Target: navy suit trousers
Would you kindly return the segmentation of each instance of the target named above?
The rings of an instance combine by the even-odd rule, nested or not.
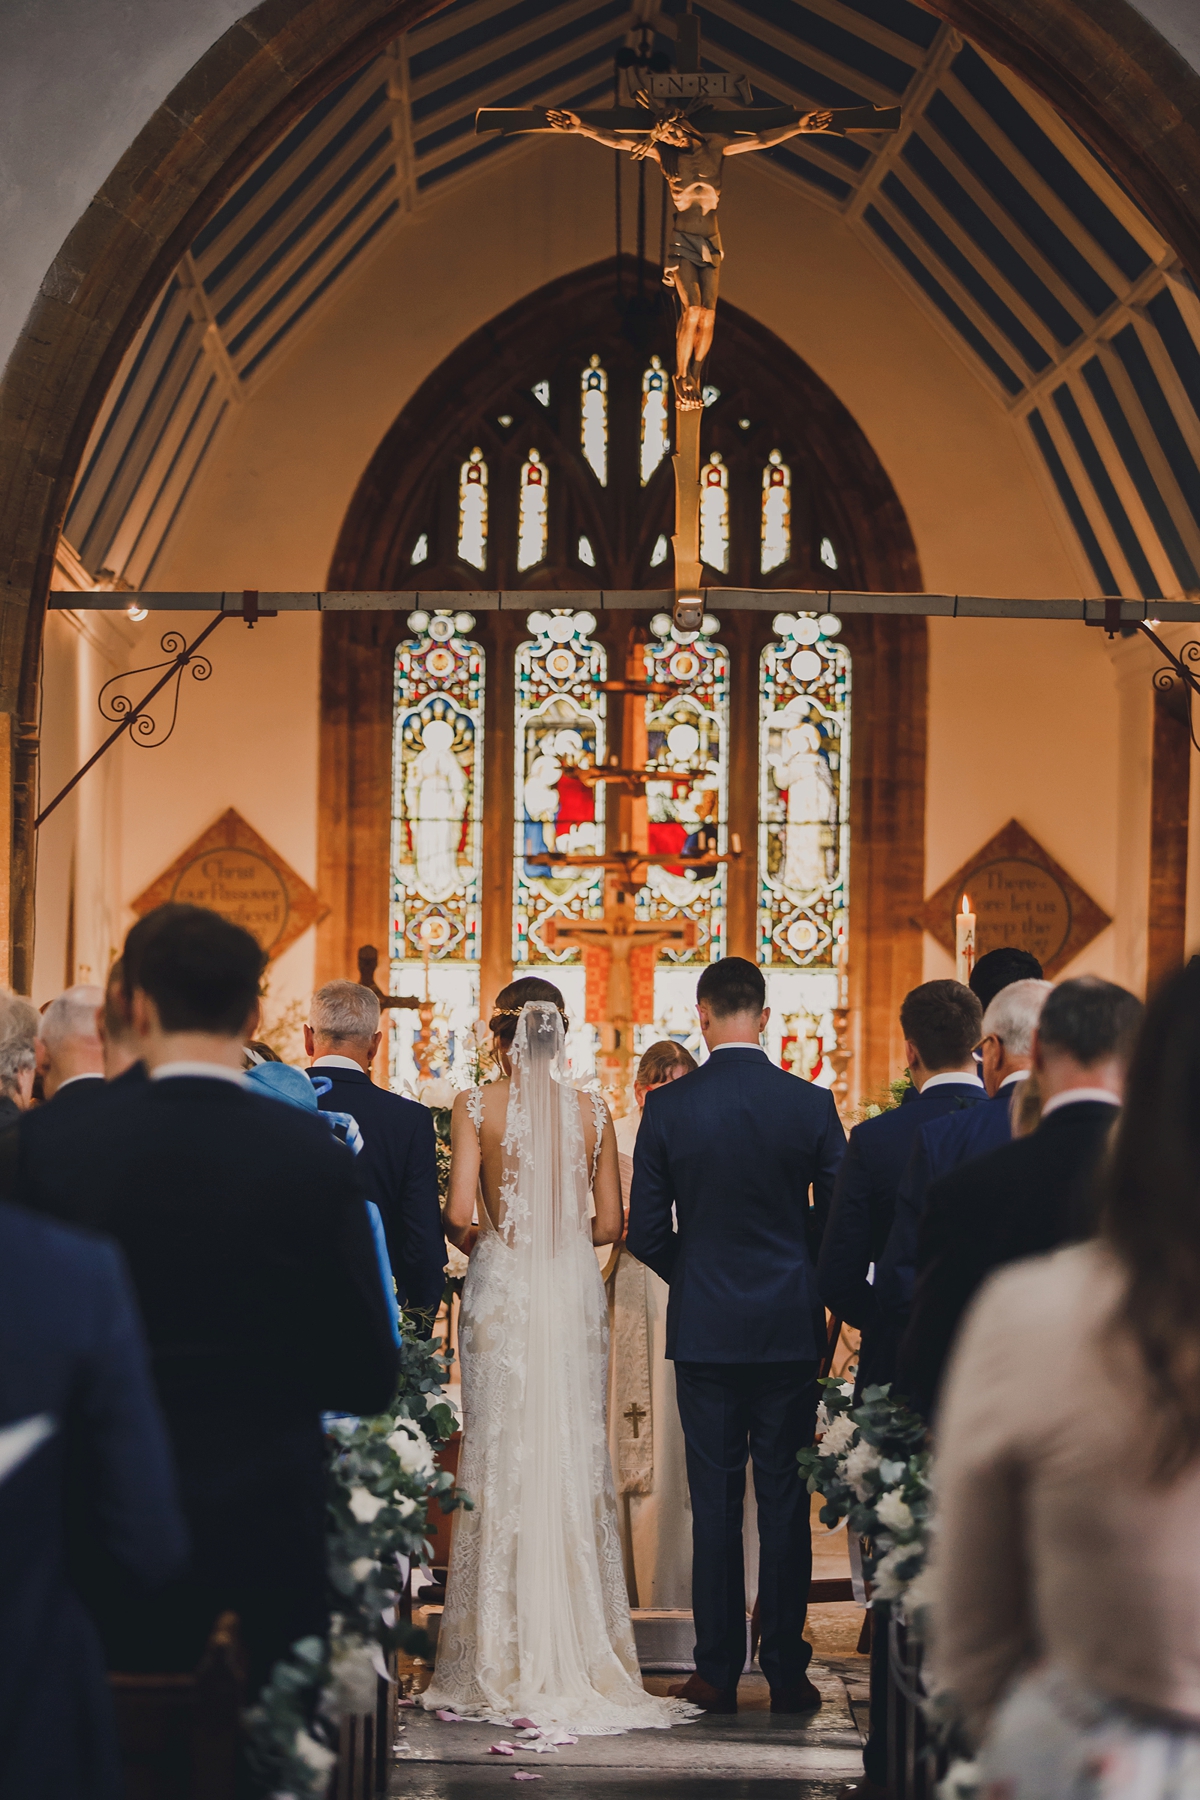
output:
[[[813,1651],[803,1637],[812,1561],[808,1493],[797,1468],[797,1452],[812,1443],[818,1394],[814,1360],[751,1364],[675,1361],[677,1399],[685,1440],[693,1520],[693,1605],[696,1671],[719,1690],[735,1690],[746,1659],[746,1613],[742,1532],[747,1456],[753,1463],[759,1542],[760,1664],[773,1692],[794,1686],[805,1673]]]

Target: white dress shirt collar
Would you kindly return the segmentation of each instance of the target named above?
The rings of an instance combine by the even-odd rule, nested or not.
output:
[[[245,1073],[222,1064],[201,1061],[181,1060],[162,1064],[150,1071],[150,1080],[155,1081],[179,1077],[205,1077],[233,1083],[240,1086],[246,1086]]]
[[[329,1054],[316,1058],[310,1065],[310,1069],[333,1068],[351,1070],[357,1073],[365,1073],[360,1063],[350,1058],[334,1054]]]
[[[104,1081],[104,1077],[101,1073],[93,1071],[85,1071],[73,1077],[69,1077],[60,1082],[55,1090],[56,1094],[75,1082],[95,1080]]]
[[[1105,1103],[1117,1109],[1121,1103],[1119,1097],[1108,1089],[1096,1087],[1081,1086],[1059,1092],[1046,1101],[1042,1108],[1041,1117],[1044,1119],[1056,1110],[1068,1105],[1091,1102]]]
[[[722,1050],[754,1050],[766,1054],[761,1045],[751,1043],[747,1041],[730,1041],[713,1046],[709,1051],[710,1056]]]
[[[919,1092],[923,1094],[941,1085],[955,1084],[975,1087],[983,1090],[984,1085],[978,1076],[961,1071],[943,1071],[930,1076],[921,1084]]]
[[[1030,1071],[1026,1069],[1015,1071],[1003,1079],[999,1086],[998,1093],[1011,1086],[1028,1078]]]

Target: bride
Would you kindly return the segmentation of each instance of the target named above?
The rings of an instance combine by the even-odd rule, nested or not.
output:
[[[459,1324],[464,1430],[459,1482],[474,1508],[458,1513],[434,1678],[421,1703],[500,1723],[522,1720],[588,1735],[670,1725],[695,1716],[694,1707],[649,1695],[641,1684],[626,1591],[605,1425],[608,1307],[593,1245],[617,1242],[623,1233],[617,1147],[609,1112],[599,1095],[582,1095],[571,1085],[565,1050],[566,1016],[560,991],[544,980],[526,977],[500,992],[491,1024],[502,1080],[458,1095],[452,1118],[452,1163],[445,1223],[451,1241],[472,1246]]]

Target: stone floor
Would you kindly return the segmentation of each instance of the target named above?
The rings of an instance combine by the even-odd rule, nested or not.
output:
[[[708,1716],[666,1732],[642,1731],[609,1738],[584,1738],[551,1754],[521,1753],[512,1758],[489,1755],[489,1746],[512,1733],[491,1725],[445,1723],[410,1705],[404,1708],[389,1793],[410,1800],[484,1800],[501,1792],[529,1791],[548,1800],[583,1800],[590,1796],[627,1794],[645,1800],[831,1800],[842,1783],[862,1775],[861,1745],[866,1726],[869,1660],[856,1649],[864,1614],[852,1604],[826,1604],[810,1607],[806,1635],[815,1647],[811,1676],[823,1695],[822,1709],[804,1718],[771,1716],[765,1679],[755,1670],[742,1678],[737,1716]],[[813,1510],[814,1575],[826,1577],[848,1574],[844,1532],[826,1535]],[[683,1676],[645,1675],[646,1688],[661,1694]],[[541,1785],[510,1786],[518,1768],[540,1776]],[[417,1688],[428,1680],[428,1672],[413,1666]]]

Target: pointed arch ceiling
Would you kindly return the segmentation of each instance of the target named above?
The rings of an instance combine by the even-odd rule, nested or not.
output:
[[[1080,579],[1093,591],[1151,597],[1200,586],[1200,301],[1175,256],[1118,180],[1041,99],[930,13],[900,0],[705,0],[701,18],[711,64],[746,70],[759,97],[803,106],[903,103],[904,129],[888,139],[798,139],[757,156],[781,186],[835,212],[884,261],[1022,433],[1080,548]],[[273,146],[193,241],[132,346],[90,437],[64,530],[89,574],[152,587],[156,561],[217,432],[339,285],[385,239],[493,159],[529,154],[522,142],[475,139],[473,116],[479,105],[592,104],[611,93],[613,51],[643,17],[669,52],[680,0],[656,10],[649,0],[455,0],[334,89]]]

